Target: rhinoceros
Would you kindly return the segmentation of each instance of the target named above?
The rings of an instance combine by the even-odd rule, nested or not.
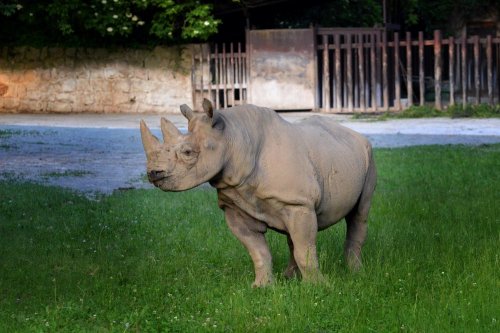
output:
[[[285,277],[301,276],[306,281],[323,281],[318,264],[316,244],[317,232],[326,228],[345,218],[347,228],[344,252],[348,266],[355,271],[361,267],[361,248],[365,240],[367,229],[367,219],[376,182],[376,172],[371,145],[365,137],[325,117],[314,116],[297,123],[289,123],[273,110],[252,105],[235,106],[226,109],[214,110],[211,102],[205,99],[202,104],[204,113],[196,113],[185,104],[179,108],[188,121],[188,133],[182,134],[171,121],[161,118],[161,126],[164,142],[160,142],[150,131],[143,120],[140,124],[142,140],[147,159],[147,173],[149,181],[163,191],[185,191],[208,181],[217,191],[219,207],[224,211],[226,222],[232,232],[248,251],[254,264],[255,276],[254,287],[265,286],[273,281],[272,257],[264,235],[269,228],[287,236],[290,253],[288,265],[284,273]]]

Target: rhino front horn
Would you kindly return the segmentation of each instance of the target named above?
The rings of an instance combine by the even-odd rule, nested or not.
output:
[[[151,132],[144,121],[145,120],[141,120],[140,125],[141,137],[145,152],[146,152],[146,156],[150,156],[152,152],[159,149],[160,145],[161,145],[159,141]]]

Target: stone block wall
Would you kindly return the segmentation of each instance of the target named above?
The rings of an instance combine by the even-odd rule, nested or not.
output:
[[[34,112],[39,113],[58,112],[143,113],[147,112],[164,113],[177,113],[181,104],[192,104],[191,69],[192,45],[172,47],[157,47],[152,50],[122,49],[110,50],[105,49],[63,48],[0,47],[0,113],[8,113]]]

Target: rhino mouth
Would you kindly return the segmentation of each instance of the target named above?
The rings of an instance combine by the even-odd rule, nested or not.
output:
[[[158,187],[161,183],[162,184],[167,177],[162,177],[164,178],[153,180],[155,181],[151,181],[151,183],[155,184],[154,185]]]
[[[148,178],[149,182],[154,184],[156,186],[160,183],[162,182],[170,176],[171,175],[169,175],[162,171],[157,171],[153,170],[153,171],[148,172]]]

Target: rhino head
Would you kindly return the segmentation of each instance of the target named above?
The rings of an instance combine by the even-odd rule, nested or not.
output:
[[[142,119],[140,125],[142,141],[147,159],[147,173],[149,181],[157,187],[165,191],[180,191],[187,190],[210,180],[221,171],[225,162],[224,158],[226,147],[223,135],[224,129],[224,122],[219,114],[214,115],[212,103],[206,99],[203,102],[204,114],[196,114],[185,104],[180,107],[182,113],[188,120],[188,134],[182,134],[173,123],[164,118],[161,119],[161,129],[163,136],[163,143],[158,140],[150,131],[145,122]]]

